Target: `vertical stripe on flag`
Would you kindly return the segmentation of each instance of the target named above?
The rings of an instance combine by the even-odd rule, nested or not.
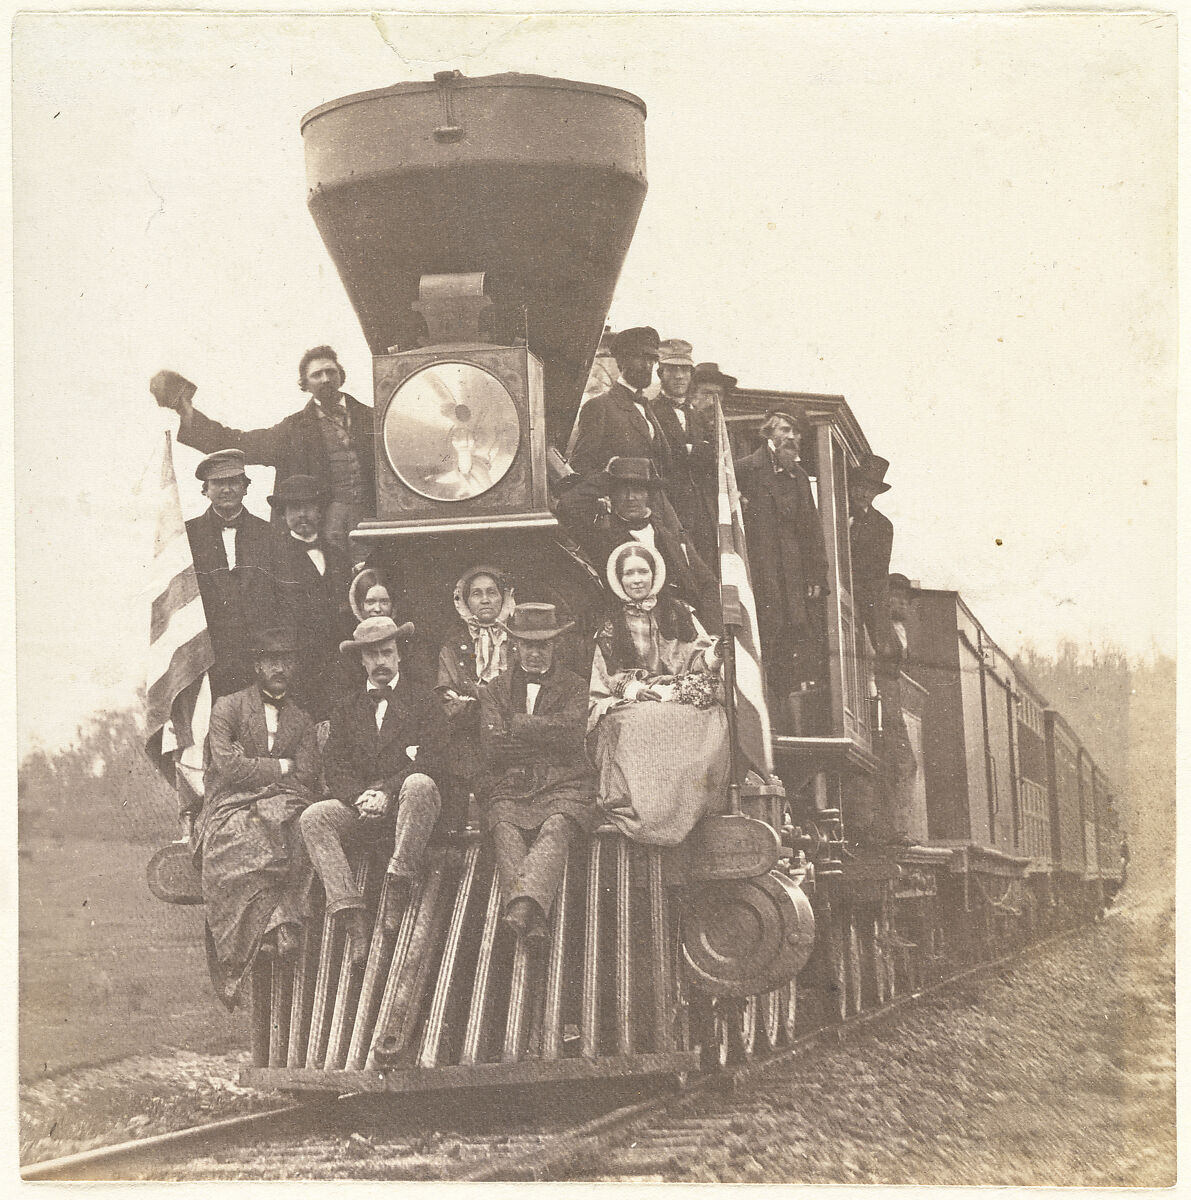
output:
[[[725,626],[731,625],[735,638],[736,685],[735,694],[739,748],[746,763],[766,780],[773,772],[772,731],[765,694],[755,597],[751,584],[741,502],[726,424],[721,406],[717,400],[716,411],[718,474],[718,538],[720,565],[721,597]]]
[[[175,752],[201,747],[210,711],[206,673],[215,660],[182,512],[172,455],[172,440],[167,430],[161,472],[150,589],[152,595],[149,648],[146,676],[146,753],[171,784],[175,782]]]

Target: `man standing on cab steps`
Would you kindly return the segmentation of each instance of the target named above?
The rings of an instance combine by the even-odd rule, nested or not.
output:
[[[176,410],[181,418],[178,441],[208,454],[227,446],[241,451],[248,463],[275,466],[277,486],[293,474],[311,476],[319,482],[326,497],[321,530],[326,540],[348,554],[348,532],[373,510],[375,482],[373,409],[340,390],[346,375],[332,347],[324,345],[307,350],[299,362],[299,388],[312,396],[305,407],[273,426],[247,431],[227,427],[213,420],[192,406],[196,386],[171,370],[159,371],[149,385],[159,405]],[[274,524],[281,524],[275,513]]]

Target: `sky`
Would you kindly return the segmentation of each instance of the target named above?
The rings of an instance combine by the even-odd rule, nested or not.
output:
[[[94,710],[130,703],[144,667],[155,476],[165,432],[177,424],[147,393],[149,375],[168,365],[199,384],[198,406],[239,428],[273,423],[300,405],[295,366],[303,348],[327,341],[339,349],[352,394],[371,402],[370,357],[346,296],[306,209],[300,116],[326,99],[456,68],[473,77],[513,69],[623,87],[645,99],[649,192],[609,315],[613,327],[650,323],[753,386],[845,394],[876,452],[892,460],[882,507],[897,527],[892,567],[929,586],[958,589],[1001,646],[1117,643],[1134,653],[1175,652],[1176,38],[1173,20],[1142,15],[602,16],[140,15],[20,15],[13,24],[15,447],[18,750],[65,743]],[[186,516],[201,511],[193,450],[175,450]],[[264,516],[272,471],[254,467],[248,507]]]

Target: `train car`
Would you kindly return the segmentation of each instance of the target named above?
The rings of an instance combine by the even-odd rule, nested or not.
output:
[[[952,936],[962,941],[968,954],[976,957],[1014,937],[1024,907],[1030,859],[1018,850],[1018,799],[1016,677],[1013,667],[956,591],[912,587],[905,626],[916,677],[926,689],[923,760],[930,843],[953,849],[950,886],[946,902],[949,911],[964,915],[954,923]]]
[[[1016,673],[1016,690],[1013,696],[1015,715],[1014,731],[1017,769],[1016,779],[1018,804],[1017,841],[1018,851],[1030,861],[1027,870],[1027,909],[1025,915],[1030,929],[1047,925],[1058,906],[1056,864],[1053,852],[1045,714],[1047,702],[1020,669]]]
[[[1068,925],[1084,916],[1086,862],[1083,805],[1080,770],[1083,748],[1078,736],[1061,714],[1053,709],[1046,709],[1045,716],[1047,768],[1053,858],[1056,872],[1060,924]]]
[[[1099,881],[1103,900],[1106,904],[1114,897],[1122,882],[1121,837],[1120,821],[1116,797],[1118,791],[1104,772],[1098,766],[1093,773],[1093,790],[1096,814],[1097,866]]]

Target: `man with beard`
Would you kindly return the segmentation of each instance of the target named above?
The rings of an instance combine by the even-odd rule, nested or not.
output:
[[[274,629],[260,635],[254,646],[253,685],[214,701],[207,744],[204,801],[193,836],[200,868],[207,929],[208,964],[218,996],[230,1009],[238,1003],[244,979],[259,949],[289,957],[297,951],[297,930],[303,918],[309,867],[294,820],[315,797],[320,782],[316,729],[309,716],[291,700],[290,689],[296,666],[294,639],[288,630]]]
[[[575,541],[587,562],[601,578],[612,550],[628,541],[640,541],[658,550],[666,563],[667,591],[694,609],[706,628],[718,633],[722,623],[717,578],[680,528],[676,531],[659,518],[664,486],[648,458],[612,458],[604,471],[581,481],[559,497],[556,510],[560,523]]]
[[[654,367],[658,360],[659,337],[655,329],[647,327],[625,329],[612,338],[611,351],[620,371],[617,380],[608,391],[589,400],[580,410],[569,465],[583,477],[599,474],[612,457],[646,458],[651,460],[658,475],[664,478],[669,473],[671,452],[667,441],[647,403],[645,390],[652,383]]]
[[[296,634],[299,671],[296,690],[302,705],[316,722],[323,722],[330,716],[336,680],[339,676],[337,650],[341,636],[350,627],[345,612],[351,571],[346,553],[324,540],[320,532],[324,495],[318,482],[310,476],[294,475],[282,481],[268,499],[276,514],[280,512],[286,531],[278,544],[275,561],[282,614]]]
[[[825,683],[825,633],[817,601],[827,592],[827,558],[823,533],[809,479],[797,460],[798,420],[793,414],[776,408],[768,412],[761,427],[763,445],[736,464],[738,484],[745,503],[745,525],[767,681],[774,710],[786,716],[789,731],[799,736],[818,732],[822,714],[812,711]]]
[[[206,511],[185,524],[215,659],[209,674],[212,699],[240,691],[254,681],[250,633],[262,614],[272,611],[276,604],[272,559],[274,538],[268,523],[248,512],[243,503],[249,485],[243,455],[237,450],[223,450],[202,459],[195,473],[210,504]]]
[[[373,617],[361,622],[339,649],[358,652],[368,681],[335,707],[324,757],[326,784],[333,798],[314,804],[303,813],[299,826],[310,858],[324,886],[327,915],[344,914],[350,963],[362,967],[370,941],[365,899],[348,858],[348,850],[364,852],[392,837],[392,851],[387,868],[389,901],[384,916],[387,929],[395,930],[421,865],[425,849],[441,810],[439,782],[445,765],[446,723],[436,697],[402,672],[402,650],[415,631],[410,621],[399,627],[390,617]]]
[[[373,410],[341,390],[346,375],[332,347],[324,345],[305,351],[299,363],[299,388],[312,396],[305,407],[273,426],[247,431],[225,427],[193,407],[194,385],[173,371],[158,371],[149,386],[159,405],[176,410],[181,418],[177,440],[207,454],[229,446],[243,452],[246,462],[275,466],[277,485],[292,475],[312,476],[319,482],[326,497],[322,520],[322,533],[327,542],[348,553],[348,533],[373,508],[375,493]],[[274,524],[280,527],[280,517],[275,514]]]
[[[648,405],[671,450],[671,468],[666,480],[667,494],[682,527],[705,562],[714,564],[718,556],[716,525],[716,456],[714,423],[694,410],[688,399],[694,367],[690,343],[676,338],[661,342],[657,370],[661,387]]]
[[[555,640],[574,624],[558,622],[555,606],[543,603],[518,604],[507,624],[512,649],[509,668],[479,686],[480,732],[484,769],[476,788],[493,842],[504,905],[504,920],[518,936],[536,940],[546,936],[547,921],[573,838],[593,832],[601,817],[594,803],[596,779],[584,749],[588,703],[588,682],[555,662]]]

